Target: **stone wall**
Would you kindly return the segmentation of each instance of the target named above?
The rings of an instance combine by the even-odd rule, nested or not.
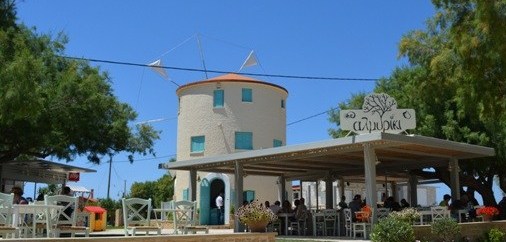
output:
[[[183,235],[172,235],[150,236],[146,236],[126,237],[122,236],[106,237],[90,237],[86,238],[82,237],[77,238],[39,238],[29,239],[30,242],[46,242],[50,241],[65,242],[120,242],[124,241],[131,242],[165,242],[169,241],[174,242],[196,242],[200,241],[213,242],[225,242],[229,241],[240,242],[275,242],[275,237],[278,233],[235,233],[231,234],[205,234]],[[21,239],[5,239],[4,241],[19,242]]]
[[[461,229],[461,237],[468,238],[472,241],[474,241],[481,237],[491,229],[494,228],[500,229],[502,231],[506,231],[506,220],[501,221],[483,222],[459,223]],[[415,231],[415,239],[425,241],[432,239],[431,230],[430,225],[418,225],[413,227]]]

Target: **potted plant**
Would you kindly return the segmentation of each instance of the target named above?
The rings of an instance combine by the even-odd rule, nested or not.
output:
[[[482,216],[484,221],[491,221],[492,217],[499,215],[499,211],[496,207],[490,206],[486,206],[476,210],[477,215],[481,215]]]
[[[277,219],[277,216],[269,209],[264,207],[263,204],[256,201],[250,203],[243,206],[238,209],[236,215],[240,222],[247,225],[249,227],[251,232],[265,232],[266,226],[271,222]]]

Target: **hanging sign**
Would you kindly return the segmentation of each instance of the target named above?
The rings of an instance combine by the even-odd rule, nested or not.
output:
[[[384,93],[374,93],[366,96],[361,110],[340,110],[340,128],[343,130],[349,130],[359,134],[382,132],[389,133],[400,133],[408,129],[414,129],[416,126],[416,119],[414,109],[397,109],[397,103],[395,99]]]
[[[76,182],[80,180],[80,173],[78,172],[69,172],[68,175],[68,181],[76,181]]]

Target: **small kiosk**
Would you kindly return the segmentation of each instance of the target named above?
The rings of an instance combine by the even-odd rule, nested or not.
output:
[[[107,212],[104,208],[97,206],[85,206],[83,210],[87,212],[90,214],[89,217],[89,224],[88,224],[91,231],[104,231],[106,228],[106,224]]]

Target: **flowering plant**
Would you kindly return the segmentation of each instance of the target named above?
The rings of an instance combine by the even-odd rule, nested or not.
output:
[[[413,222],[418,220],[420,217],[421,216],[419,212],[414,208],[406,208],[400,211],[394,211],[389,214],[389,217],[392,217],[399,220],[407,222],[410,224],[413,224]]]
[[[244,206],[243,206],[238,209],[236,215],[241,223],[245,224],[249,224],[249,223],[262,221],[271,222],[277,219],[277,216],[269,209],[264,207],[262,203],[257,202],[259,201],[254,201]]]
[[[499,210],[497,208],[490,206],[487,206],[477,209],[477,215],[484,215],[492,217],[492,216],[499,215]]]

